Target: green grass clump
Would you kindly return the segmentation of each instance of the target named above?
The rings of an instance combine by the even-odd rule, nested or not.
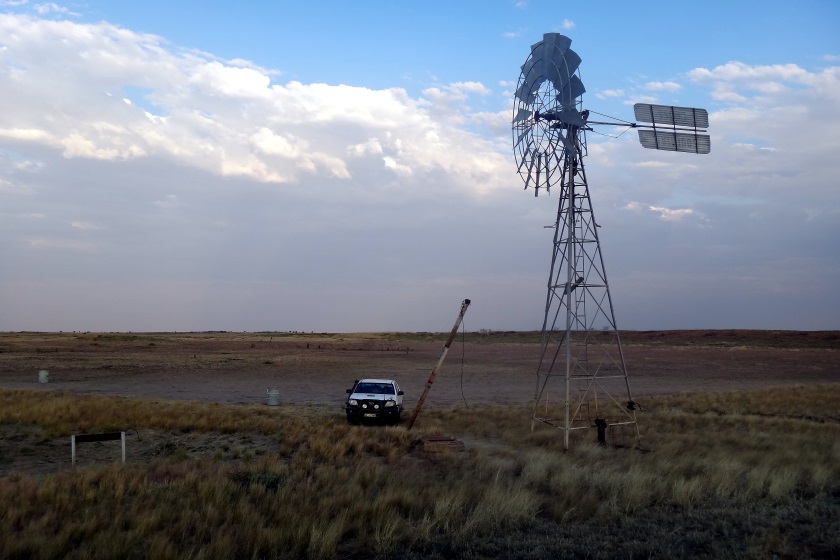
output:
[[[460,557],[525,558],[568,557],[828,558],[840,556],[840,384],[746,393],[684,395],[650,398],[641,417],[643,451],[596,446],[593,432],[576,434],[571,453],[563,453],[559,431],[545,426],[530,431],[530,406],[426,410],[413,433],[401,427],[349,427],[337,410],[321,407],[256,407],[187,402],[160,402],[86,395],[0,390],[0,425],[6,434],[39,432],[46,441],[75,433],[124,429],[155,430],[167,452],[119,464],[95,463],[72,470],[64,463],[41,475],[6,469],[0,479],[0,558],[366,558],[373,557],[440,558]],[[452,434],[464,440],[467,451],[433,454],[420,451],[415,438],[433,432]],[[224,433],[236,438],[235,451]],[[2,449],[14,453],[13,442]]]

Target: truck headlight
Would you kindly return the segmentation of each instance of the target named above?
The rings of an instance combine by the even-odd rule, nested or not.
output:
[[[358,406],[358,401],[355,399],[349,399],[348,401],[348,405],[354,406]]]
[[[395,406],[395,401],[389,400],[387,402],[386,400],[385,406],[386,408]]]

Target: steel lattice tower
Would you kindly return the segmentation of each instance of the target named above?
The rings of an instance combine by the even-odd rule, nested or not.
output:
[[[565,150],[562,168],[559,203],[554,231],[553,248],[542,330],[542,348],[538,367],[533,422],[544,422],[564,429],[564,449],[569,449],[569,437],[572,430],[594,427],[605,430],[608,426],[631,425],[637,438],[638,430],[623,351],[617,326],[605,268],[583,160],[586,150],[584,127],[568,126],[567,139],[575,148]]]

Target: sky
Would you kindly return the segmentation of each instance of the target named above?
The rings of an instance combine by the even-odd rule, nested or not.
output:
[[[567,34],[580,57],[584,109],[630,121],[637,101],[708,109],[712,151],[704,156],[643,149],[634,133],[607,126],[587,135],[586,170],[619,329],[840,329],[840,3],[833,1],[624,2],[489,1],[357,2],[85,1],[0,0],[0,331],[449,331],[465,298],[473,300],[464,322],[466,330],[539,330],[543,317],[557,195],[534,197],[517,174],[511,142],[512,93],[531,46],[547,32]]]

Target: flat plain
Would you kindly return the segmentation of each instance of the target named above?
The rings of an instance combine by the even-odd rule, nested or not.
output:
[[[57,390],[155,398],[197,400],[240,404],[265,402],[267,387],[278,386],[284,403],[315,403],[340,405],[354,379],[365,377],[395,378],[405,390],[408,405],[419,396],[443,348],[446,333],[359,333],[353,334],[255,333],[0,333],[0,387]],[[629,331],[621,334],[634,397],[692,391],[723,391],[765,388],[840,381],[840,331]],[[537,332],[488,332],[457,335],[429,398],[428,406],[451,406],[458,403],[511,404],[528,402],[534,395],[540,336]],[[38,385],[38,370],[48,370],[50,384]]]
[[[357,377],[396,378],[405,390],[407,410],[412,408],[441,352],[445,333],[0,333],[0,558],[363,558],[386,557],[421,558],[837,558],[840,549],[840,331],[633,331],[621,333],[635,401],[641,404],[639,447],[595,446],[593,433],[583,431],[564,454],[557,430],[545,426],[529,429],[540,333],[492,332],[458,334],[416,427],[348,426],[342,415],[344,392]],[[127,465],[116,463],[120,445],[105,441],[80,447],[78,467],[70,467],[69,434],[126,430]],[[463,451],[428,453],[417,439],[428,434],[450,434],[465,442]],[[265,406],[268,387],[279,388],[281,406]],[[40,370],[49,371],[49,383],[38,383]],[[612,432],[610,443],[629,443]]]

